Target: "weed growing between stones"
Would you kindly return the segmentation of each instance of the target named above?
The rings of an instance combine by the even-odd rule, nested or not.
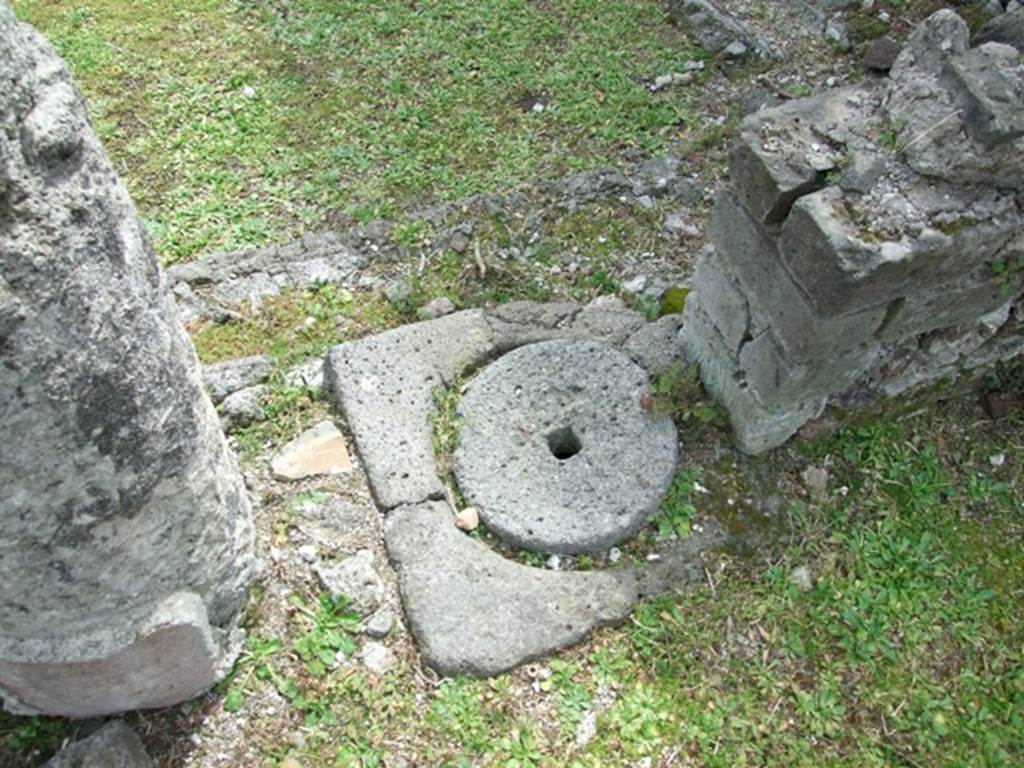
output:
[[[448,491],[450,500],[457,510],[463,508],[465,504],[454,477],[454,452],[458,442],[460,418],[458,414],[458,407],[465,389],[466,384],[461,377],[457,377],[450,386],[435,389],[433,395],[435,409],[431,416],[434,454],[438,472]]]
[[[724,428],[727,424],[727,417],[724,411],[709,400],[704,393],[699,378],[697,366],[677,363],[664,372],[655,377],[650,388],[649,399],[644,401],[647,409],[653,416],[670,416],[675,420],[681,431],[692,431],[693,427],[710,426]]]
[[[693,468],[683,468],[678,472],[665,496],[658,514],[652,520],[657,532],[657,537],[662,540],[675,538],[682,539],[689,535],[691,525],[697,515],[697,509],[693,502],[693,496],[696,492],[697,474]]]

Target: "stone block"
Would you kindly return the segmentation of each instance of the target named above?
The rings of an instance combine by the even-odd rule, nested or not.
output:
[[[870,82],[790,102],[752,114],[744,120],[730,155],[730,176],[744,205],[759,222],[770,225],[782,223],[796,199],[824,186],[829,172],[836,170],[843,162],[849,148],[868,143],[856,131],[880,109],[883,92],[877,83]]]
[[[1024,137],[989,147],[977,140],[966,125],[961,90],[951,80],[950,63],[967,52],[968,28],[955,12],[947,9],[936,12],[915,29],[891,71],[884,109],[892,126],[899,128],[898,144],[909,165],[919,173],[957,183],[977,184],[1014,189],[1024,189]]]
[[[1024,65],[1020,61],[1021,54],[1014,48],[997,43],[986,43],[980,47],[951,58],[948,65],[952,77],[959,89],[964,111],[963,121],[973,138],[988,148],[1014,141],[1024,135]]]
[[[803,289],[816,313],[825,317],[834,317],[867,308],[881,306],[909,293],[939,285],[991,258],[1022,225],[1013,197],[987,189],[961,188],[911,177],[904,182],[873,190],[871,194],[852,201],[834,186],[801,198],[793,207],[780,235],[779,251],[790,274]]]
[[[701,311],[698,305],[688,305],[680,333],[680,342],[687,358],[698,363],[702,382],[707,390],[729,413],[735,444],[744,452],[757,455],[780,445],[796,433],[803,424],[821,414],[826,403],[825,397],[801,401],[793,401],[781,407],[772,408],[759,401],[744,378],[737,375],[736,365],[724,352],[725,347],[713,324]]]
[[[769,231],[750,215],[734,193],[724,188],[718,195],[712,217],[711,234],[716,245],[715,254],[705,265],[698,265],[695,293],[689,300],[698,300],[722,330],[730,346],[738,351],[738,341],[745,336],[752,337],[771,328],[788,359],[795,365],[818,363],[849,351],[871,337],[885,319],[885,307],[872,307],[844,314],[824,315],[817,312],[802,289],[792,278]],[[725,285],[733,286],[728,292]]]

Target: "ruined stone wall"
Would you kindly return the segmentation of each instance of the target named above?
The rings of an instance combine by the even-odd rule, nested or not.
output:
[[[243,605],[253,569],[250,510],[244,487],[200,381],[196,359],[167,294],[163,276],[134,207],[90,127],[85,106],[64,64],[39,34],[16,21],[8,4],[0,0],[0,433],[0,695],[8,708],[80,716],[177,703],[209,687],[232,658],[232,628]]]
[[[704,384],[729,409],[739,446],[754,454],[780,444],[831,403],[845,409],[861,407],[932,382],[958,377],[1024,351],[1020,301],[1024,258],[1021,193],[1024,188],[1024,71],[1017,50],[992,42],[970,49],[967,26],[953,11],[938,11],[916,30],[886,80],[874,80],[756,113],[745,119],[730,159],[731,188],[718,193],[711,226],[713,248],[701,257],[680,338],[686,353],[700,364]]]

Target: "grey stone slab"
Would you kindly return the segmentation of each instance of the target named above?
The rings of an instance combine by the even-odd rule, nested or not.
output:
[[[229,395],[242,389],[266,382],[273,368],[273,364],[269,356],[260,355],[229,360],[202,367],[202,380],[214,403],[219,403]]]
[[[828,173],[837,169],[843,162],[850,147],[868,142],[855,131],[880,109],[883,92],[881,84],[867,82],[757,112],[743,120],[739,136],[730,154],[730,176],[745,206],[757,220],[770,225],[782,222],[796,199],[825,186]]]
[[[433,503],[402,507],[393,511],[385,521],[385,539],[389,554],[398,575],[406,616],[425,664],[444,676],[468,675],[478,677],[498,674],[583,640],[593,629],[625,621],[636,600],[636,586],[631,574],[619,572],[558,572],[528,567],[507,560],[455,527],[447,506]]]
[[[580,553],[606,549],[636,532],[657,509],[674,475],[678,457],[676,429],[669,417],[656,418],[643,409],[641,401],[648,388],[648,374],[621,352],[593,341],[556,340],[524,346],[507,354],[484,369],[468,388],[459,407],[461,429],[454,459],[458,485],[490,530],[519,547],[546,553]]]
[[[497,352],[490,328],[480,310],[468,310],[433,320],[417,323],[335,347],[327,356],[323,375],[328,398],[344,413],[365,466],[376,502],[384,509],[443,496],[444,489],[436,470],[430,419],[434,409],[433,392],[451,383],[457,376],[480,365]]]
[[[137,733],[121,720],[108,723],[92,734],[71,744],[48,761],[42,768],[150,768],[154,765]]]
[[[994,147],[1024,137],[1024,65],[1020,61],[1021,54],[1013,47],[996,43],[988,43],[950,59],[949,69],[960,90],[964,111],[964,123],[974,138],[987,147]]]
[[[0,2],[0,273],[3,362],[0,372],[0,594],[0,693],[6,706],[82,718],[180,702],[211,686],[237,653],[231,638],[254,571],[251,512],[243,483],[202,384],[194,353],[169,296],[164,275],[132,202],[89,125],[87,110],[68,70],[41,35],[16,21],[8,4]]]
[[[662,317],[651,323],[647,323],[633,334],[623,346],[623,351],[635,362],[653,376],[666,372],[674,365],[683,363],[682,351],[678,343],[678,331],[682,321],[682,314],[671,314]]]

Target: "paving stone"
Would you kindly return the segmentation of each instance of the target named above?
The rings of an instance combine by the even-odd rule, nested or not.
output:
[[[202,367],[202,380],[214,403],[219,403],[229,395],[242,389],[265,382],[273,369],[273,363],[268,356],[260,355],[229,360]]]
[[[625,621],[637,597],[632,575],[620,572],[552,572],[511,562],[454,527],[446,504],[430,503],[394,509],[385,522],[385,538],[390,557],[398,575],[406,616],[425,664],[444,676],[470,675],[476,677],[496,675],[580,641],[593,629]]]
[[[436,471],[430,415],[434,412],[433,392],[453,381],[455,377],[491,358],[497,351],[492,332],[480,310],[468,310],[433,320],[417,323],[335,347],[325,361],[325,387],[329,398],[345,415],[366,469],[375,500],[385,510],[404,504],[442,497],[444,489]]]
[[[271,467],[275,477],[284,480],[298,480],[314,476],[345,474],[352,471],[352,465],[345,438],[332,421],[322,421],[285,445],[271,460]]]
[[[675,471],[678,455],[676,431],[670,418],[654,418],[640,406],[648,387],[648,374],[623,353],[596,342],[557,340],[529,345],[510,352],[484,369],[469,386],[458,409],[461,427],[454,459],[456,477],[464,496],[477,508],[484,523],[506,541],[534,551],[565,553],[591,552],[607,548],[634,533],[656,511]]]
[[[630,337],[623,346],[623,351],[635,362],[653,376],[666,372],[674,365],[682,363],[682,351],[678,344],[678,331],[682,321],[682,314],[669,314],[643,326]]]
[[[137,733],[122,721],[118,720],[106,724],[90,736],[73,743],[45,763],[44,768],[150,768],[154,765]]]
[[[320,561],[314,567],[314,572],[323,586],[335,601],[343,596],[349,599],[352,608],[361,616],[368,616],[378,608],[384,595],[384,584],[374,565],[373,552],[367,549],[363,549],[338,561]]]

